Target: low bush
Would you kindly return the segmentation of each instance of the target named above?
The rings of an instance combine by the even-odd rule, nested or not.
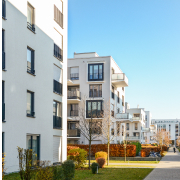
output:
[[[91,166],[92,172],[94,174],[98,173],[97,172],[97,169],[99,169],[99,167],[98,163],[93,162]]]
[[[77,148],[79,149],[72,149],[68,152],[69,156],[68,155],[68,160],[73,160],[75,164],[75,167],[78,168],[82,167],[86,163],[87,153],[84,149]]]
[[[60,180],[64,179],[63,171],[62,166],[56,165],[58,166],[54,166],[53,169],[53,180]]]
[[[107,153],[102,151],[98,152],[96,152],[95,155],[95,159],[100,158],[104,158],[106,161],[107,157]]]
[[[75,170],[75,166],[73,161],[71,160],[67,160],[63,162],[65,163],[62,164],[62,168],[64,177],[65,180],[72,180],[74,178]]]
[[[100,157],[96,159],[97,162],[100,168],[103,168],[106,162],[105,158]]]

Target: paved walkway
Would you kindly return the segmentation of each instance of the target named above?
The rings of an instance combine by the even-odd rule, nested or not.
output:
[[[173,152],[173,148],[171,147],[167,153],[162,159],[158,165],[156,167],[144,180],[180,180],[180,154],[176,148],[176,153]]]

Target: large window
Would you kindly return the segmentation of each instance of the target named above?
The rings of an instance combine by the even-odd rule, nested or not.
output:
[[[104,79],[103,75],[104,77],[103,72],[104,71],[103,68],[104,64],[102,63],[100,64],[88,64],[88,81],[101,81]]]
[[[111,92],[112,90],[112,99],[114,99],[114,88],[115,87],[111,86],[112,88]]]
[[[61,129],[62,127],[62,104],[60,102],[54,101],[53,102],[53,128],[56,129]]]
[[[138,130],[138,123],[135,123],[135,130]]]
[[[5,83],[6,82],[2,81],[2,121],[5,121],[5,94],[4,96],[5,92],[4,89]]]
[[[5,30],[2,30],[2,68],[4,71],[5,67]]]
[[[120,98],[119,91],[117,91],[117,102],[120,103]]]
[[[2,0],[2,17],[5,18],[6,18],[6,1],[4,0]]]
[[[102,85],[101,84],[99,85],[89,85],[89,97],[102,97]]]
[[[40,136],[38,135],[27,135],[26,139],[27,137],[27,149],[33,149],[31,150],[35,153],[33,153],[32,162],[38,160],[40,160]]]
[[[93,100],[89,100],[87,101],[86,102],[86,118],[91,118],[91,114],[92,116],[92,118],[99,118],[103,117],[103,113],[102,106],[103,101],[101,100],[93,101],[95,100],[91,101]]]
[[[35,115],[34,108],[34,92],[28,91],[27,92],[27,116],[32,117],[36,116]]]
[[[79,80],[79,67],[71,67],[70,70],[70,79],[73,80]]]
[[[63,51],[59,46],[54,43],[54,55],[58,60],[63,61]]]
[[[70,104],[70,110],[71,108],[70,112],[70,116],[78,116],[78,108],[79,108],[78,104]]]
[[[33,50],[28,47],[27,50],[27,72],[33,74],[35,74],[34,65],[34,50]]]
[[[34,12],[34,7],[28,3],[27,6],[27,26],[31,31],[35,32],[35,24],[34,26],[35,21]]]
[[[129,130],[129,123],[126,123],[126,130]]]

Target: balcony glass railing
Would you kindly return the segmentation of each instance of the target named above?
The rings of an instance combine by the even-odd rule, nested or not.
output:
[[[112,81],[117,81],[121,80],[126,82],[128,85],[128,79],[124,73],[115,73],[117,74],[112,74]]]
[[[79,80],[79,73],[71,73],[70,75],[70,79],[73,80]]]
[[[130,137],[126,137],[126,140],[140,140],[140,136],[128,136]]]
[[[132,115],[128,113],[119,113],[121,114],[116,114],[116,118],[121,119],[128,119],[132,118]]]
[[[81,95],[80,91],[68,91],[67,94],[67,98],[70,99],[79,99],[80,100],[81,99]]]
[[[86,118],[91,118],[91,114],[92,116],[92,118],[102,118],[103,116],[103,110],[92,110],[92,114],[91,111],[86,111]]]
[[[56,94],[62,95],[62,84],[59,82],[55,80],[53,80],[53,92],[58,93]]]
[[[68,130],[67,131],[67,136],[70,137],[80,137],[80,130],[78,129],[70,129]]]

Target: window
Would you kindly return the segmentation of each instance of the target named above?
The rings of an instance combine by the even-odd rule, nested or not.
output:
[[[114,136],[114,128],[111,128],[111,135]]]
[[[111,104],[111,116],[114,117],[114,104]]]
[[[95,118],[99,118],[103,117],[103,113],[102,106],[103,101],[101,100],[93,101],[95,100],[91,101],[93,100],[90,100],[86,101],[86,118],[91,118],[91,113],[92,115],[92,117]]]
[[[40,137],[39,135],[35,135],[31,134],[32,135],[28,135],[26,136],[27,142],[27,149],[33,149],[31,150],[35,153],[33,153],[32,162],[38,160],[40,160]]]
[[[63,51],[59,46],[54,43],[54,56],[59,60],[63,62]]]
[[[112,86],[111,85],[112,89],[112,99],[114,99],[114,87]]]
[[[79,80],[79,67],[71,67],[70,70],[70,79],[73,80]]]
[[[72,87],[68,87],[67,98],[70,99],[79,99],[80,101],[81,97],[81,94],[79,90],[79,86],[70,86]]]
[[[120,103],[119,91],[117,91],[117,102]]]
[[[27,6],[27,28],[34,32],[35,32],[35,24],[34,26],[35,22],[34,11],[34,7],[28,3]]]
[[[120,113],[120,108],[117,108],[117,113]]]
[[[4,0],[2,0],[2,17],[5,18],[6,18],[6,1]]]
[[[2,157],[4,157],[4,153],[3,155],[4,151],[5,153],[4,148],[4,132],[2,132],[2,153]]]
[[[73,130],[77,129],[76,126],[76,122],[68,122],[68,130]]]
[[[27,91],[27,116],[32,117],[36,116],[35,115],[34,108],[34,92]]]
[[[79,109],[78,104],[70,104],[70,110],[71,108],[70,112],[70,116],[78,116],[78,107]]]
[[[138,137],[139,137],[139,132],[135,132],[134,131],[133,136]]]
[[[126,133],[126,137],[129,137],[129,133]]]
[[[5,30],[2,30],[2,68],[4,71],[5,67]]]
[[[54,4],[54,19],[58,25],[62,28],[63,28],[63,14]]]
[[[54,101],[53,102],[53,128],[56,129],[61,129],[62,127],[62,104],[60,102]]]
[[[140,114],[134,114],[134,117],[140,117]]]
[[[27,72],[31,74],[35,74],[34,65],[34,50],[33,50],[28,47],[27,50]]]
[[[126,123],[126,130],[129,130],[129,123]]]
[[[101,84],[99,85],[89,85],[89,97],[102,97],[102,85]]]
[[[135,130],[138,130],[138,123],[135,123]]]
[[[102,121],[93,121],[92,124],[92,134],[102,134]]]
[[[2,121],[5,121],[5,99],[4,101],[5,97],[4,99],[5,94],[4,96],[5,92],[4,89],[5,83],[6,82],[2,81]]]
[[[117,136],[121,135],[120,134],[120,123],[117,123]]]
[[[88,81],[100,81],[101,79],[101,82],[104,78],[103,75],[104,77],[103,72],[103,65],[105,64],[102,63],[100,64],[88,64]]]
[[[122,106],[124,106],[124,96],[122,94]]]

